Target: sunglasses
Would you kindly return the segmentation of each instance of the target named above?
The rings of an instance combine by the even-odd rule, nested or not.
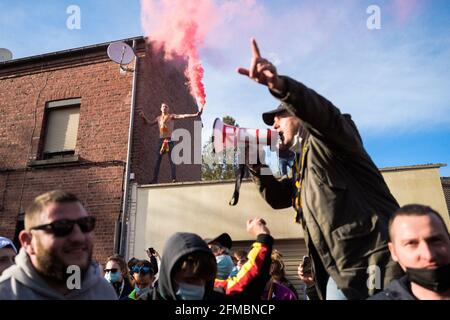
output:
[[[82,232],[85,233],[91,232],[95,227],[96,218],[93,216],[89,216],[81,218],[75,220],[64,219],[62,220],[58,220],[48,224],[36,226],[31,228],[30,230],[43,230],[56,236],[57,237],[63,237],[67,236],[72,233],[75,224],[77,224]]]
[[[109,269],[104,269],[104,272],[107,273],[107,272],[116,273],[118,270],[118,268],[113,268]]]
[[[131,270],[134,273],[138,273],[147,274],[151,272],[149,271],[153,271],[150,267],[140,266],[133,266]]]

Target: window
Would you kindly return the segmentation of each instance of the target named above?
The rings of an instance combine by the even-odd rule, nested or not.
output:
[[[46,106],[46,130],[43,151],[43,159],[63,158],[69,156],[69,157],[74,155],[77,138],[79,119],[79,115],[81,99],[77,98],[65,100],[48,102]]]

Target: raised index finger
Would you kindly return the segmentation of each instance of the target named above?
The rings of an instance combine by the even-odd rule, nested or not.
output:
[[[256,58],[261,58],[260,50],[259,49],[255,38],[252,38],[252,47],[253,57]]]

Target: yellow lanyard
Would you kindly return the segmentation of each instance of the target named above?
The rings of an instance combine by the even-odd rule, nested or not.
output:
[[[307,150],[309,145],[309,141],[305,141],[305,142],[302,149],[301,159],[300,163],[298,163],[298,159],[296,157],[296,162],[295,164],[297,172],[297,178],[295,184],[296,189],[296,194],[294,202],[294,207],[296,211],[295,222],[297,223],[301,223],[302,213],[302,208],[301,189],[305,162]]]

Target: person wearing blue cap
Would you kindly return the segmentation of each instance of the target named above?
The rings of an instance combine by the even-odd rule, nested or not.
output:
[[[5,237],[0,237],[0,277],[4,270],[5,270],[14,264],[14,259],[17,254],[17,250],[15,246],[11,240]]]
[[[223,233],[214,239],[207,242],[209,247],[212,251],[216,259],[217,265],[217,279],[225,280],[229,277],[232,270],[233,270],[234,264],[230,255],[229,256],[229,251],[232,246],[232,240],[228,233]]]

